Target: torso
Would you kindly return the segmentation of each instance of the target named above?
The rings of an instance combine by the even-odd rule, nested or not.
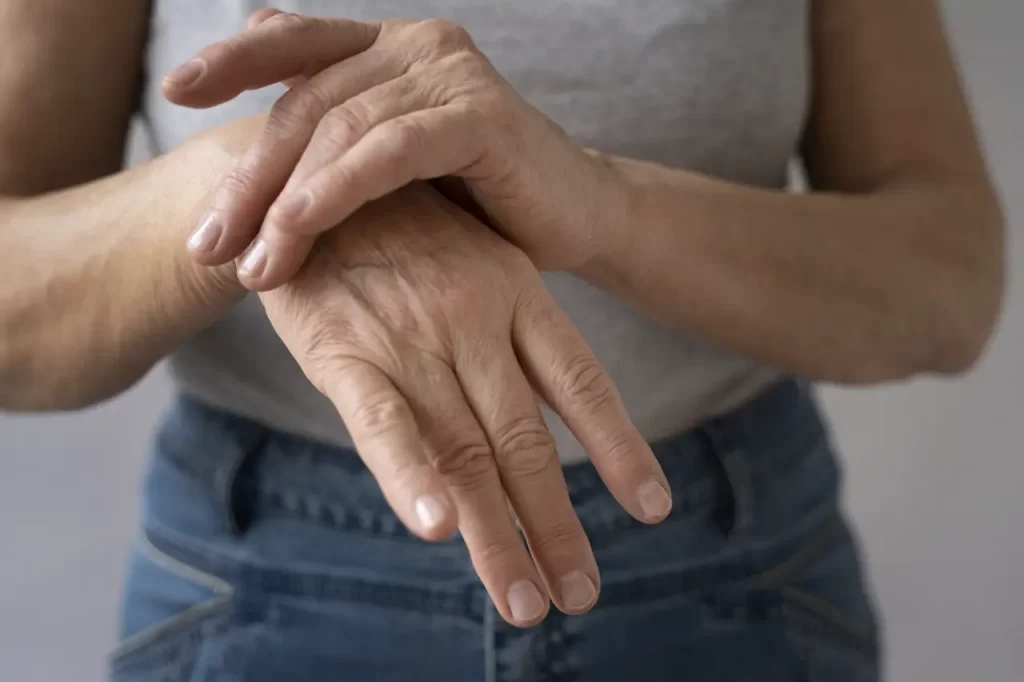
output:
[[[807,0],[424,0],[281,0],[273,5],[287,11],[361,19],[441,17],[466,25],[481,49],[526,99],[561,125],[582,144],[625,156],[646,159],[750,185],[782,187],[803,128],[808,96]],[[664,438],[702,419],[736,407],[778,379],[779,372],[659,325],[570,275],[545,275],[552,293],[579,328],[617,384],[635,423],[650,441]],[[310,385],[271,328],[257,297],[252,297],[175,353],[170,365],[181,388],[210,403],[283,429],[344,446],[351,443],[331,405]],[[144,113],[159,152],[169,151],[194,134],[230,120],[267,111],[282,90],[273,88],[245,95],[213,110],[193,111],[174,107],[161,98],[158,77],[205,45],[241,30],[249,13],[271,4],[255,0],[155,0]],[[557,418],[547,415],[564,462],[583,458],[582,450]]]

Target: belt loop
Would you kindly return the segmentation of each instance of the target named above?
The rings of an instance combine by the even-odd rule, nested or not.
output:
[[[261,428],[255,428],[238,434],[229,451],[225,453],[215,473],[215,485],[218,502],[227,521],[231,535],[237,538],[244,534],[251,523],[253,510],[251,500],[245,495],[246,491],[244,486],[245,472],[249,471],[257,453],[261,450],[266,438],[266,432]]]
[[[723,420],[714,420],[701,427],[722,470],[731,495],[731,517],[724,529],[727,536],[732,537],[746,533],[754,523],[755,504],[752,471],[746,452],[742,445],[745,440],[736,430],[743,431],[742,419],[736,419],[741,415],[733,415]]]

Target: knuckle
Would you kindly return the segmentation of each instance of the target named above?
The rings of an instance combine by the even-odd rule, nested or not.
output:
[[[316,125],[332,108],[331,98],[317,86],[310,82],[306,82],[292,88],[273,104],[269,115],[268,124],[271,128],[280,132],[293,130],[297,128],[308,128]]]
[[[312,18],[289,12],[282,12],[272,16],[263,22],[265,26],[274,28],[278,30],[307,30],[312,26],[313,22]]]
[[[484,441],[470,440],[465,442],[455,443],[437,453],[433,463],[439,474],[460,487],[470,489],[478,489],[486,485],[494,470],[493,456],[490,448]]]
[[[484,90],[481,86],[490,85],[493,81],[494,70],[488,59],[474,46],[457,50],[444,58],[443,63],[445,69],[459,76],[469,90],[479,94]]]
[[[462,26],[456,23],[441,19],[428,19],[417,23],[416,28],[418,32],[429,45],[444,51],[469,48],[473,46],[473,41],[468,31]]]
[[[555,442],[541,417],[527,417],[513,421],[502,428],[494,435],[496,455],[500,458],[501,464],[513,477],[533,477],[549,471],[555,462]]]
[[[246,166],[238,166],[233,171],[223,178],[221,185],[221,190],[230,196],[240,196],[245,195],[251,191],[256,185],[256,180],[254,171],[250,168]]]
[[[507,567],[518,563],[523,551],[522,545],[517,536],[513,539],[505,540],[486,538],[471,550],[474,558],[474,565],[479,567],[479,572],[483,575],[495,572],[500,572]]]
[[[638,457],[641,449],[638,445],[637,438],[632,437],[628,432],[620,431],[606,436],[602,445],[601,459],[609,466],[616,476],[629,480],[640,478],[645,469],[642,458]]]
[[[531,545],[537,548],[538,553],[544,554],[573,555],[584,540],[585,536],[581,526],[575,516],[553,522],[543,528],[535,538],[531,538]]]
[[[474,107],[477,116],[481,119],[481,123],[497,124],[503,128],[510,122],[516,120],[518,113],[510,97],[502,90],[495,88],[490,88],[478,94],[474,99]]]
[[[394,430],[412,418],[410,408],[398,394],[393,392],[366,395],[353,413],[351,418],[360,428],[372,436]]]
[[[611,404],[614,397],[614,389],[610,380],[596,359],[591,354],[580,354],[571,359],[565,367],[561,381],[562,391],[568,400],[578,404],[587,411],[596,412]]]
[[[346,344],[342,340],[345,333],[344,327],[316,320],[307,310],[301,310],[295,315],[296,321],[301,327],[305,327],[305,331],[302,337],[303,342],[304,357],[321,374],[333,373],[347,366],[350,360],[345,353]]]
[[[319,130],[333,143],[344,146],[351,145],[363,135],[369,127],[367,121],[369,117],[364,105],[355,100],[351,100],[343,105],[334,108],[327,112],[323,118]]]
[[[425,149],[426,139],[426,132],[421,124],[415,120],[411,120],[407,117],[401,117],[388,122],[386,130],[381,133],[386,135],[396,150],[398,156],[401,161],[411,162],[419,151]]]
[[[535,283],[543,285],[533,261],[523,250],[506,242],[498,245],[500,252],[498,257],[503,271],[508,277],[525,285]]]

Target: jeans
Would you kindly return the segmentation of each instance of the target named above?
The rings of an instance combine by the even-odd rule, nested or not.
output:
[[[356,453],[272,430],[182,396],[160,429],[145,486],[143,528],[132,556],[124,600],[122,642],[110,657],[110,679],[119,682],[249,681],[436,682],[685,682],[738,681],[870,682],[880,679],[877,626],[854,542],[837,504],[841,474],[809,386],[787,379],[739,410],[653,445],[673,488],[674,508],[668,520],[652,528],[635,522],[617,505],[587,462],[564,469],[572,500],[592,544],[603,577],[599,604],[586,616],[566,617],[555,610],[537,627],[519,630],[501,621],[472,570],[465,547],[458,538],[435,545],[418,540],[400,524]]]

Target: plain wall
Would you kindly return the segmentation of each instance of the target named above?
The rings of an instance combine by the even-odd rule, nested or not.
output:
[[[1024,535],[1019,527],[1024,518],[1024,409],[1024,283],[1014,280],[1001,329],[983,365],[968,378],[954,382],[922,381],[895,387],[855,391],[827,389],[824,394],[846,460],[849,507],[867,547],[867,558],[886,621],[889,679],[904,682],[1009,682],[1020,679],[1024,666]],[[136,491],[151,429],[169,395],[165,376],[158,370],[132,391],[101,407],[74,415],[31,417],[0,415],[0,680],[24,682],[101,682],[104,653],[113,643],[123,551],[136,525]],[[1024,272],[1024,251],[1020,239],[1024,214],[1024,70],[1024,2],[1018,0],[944,2],[1011,227],[1011,272]]]

